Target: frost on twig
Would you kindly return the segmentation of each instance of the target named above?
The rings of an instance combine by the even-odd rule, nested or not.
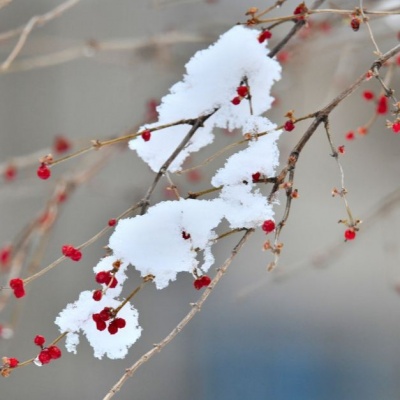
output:
[[[217,236],[216,229],[223,219],[227,220],[232,229],[243,228],[251,229],[261,225],[264,220],[273,218],[272,206],[253,181],[251,176],[258,172],[272,177],[278,162],[278,151],[276,142],[280,134],[275,125],[262,115],[270,108],[273,100],[270,94],[271,87],[280,77],[280,65],[268,56],[268,49],[258,39],[260,32],[238,25],[221,36],[218,41],[207,49],[196,53],[186,66],[186,73],[183,80],[174,85],[158,107],[159,119],[157,123],[141,127],[143,131],[178,120],[197,120],[201,117],[212,114],[194,134],[184,146],[180,147],[190,128],[186,125],[178,125],[153,131],[145,138],[138,137],[130,142],[130,147],[159,175],[164,168],[170,173],[178,172],[188,155],[214,142],[213,128],[241,129],[244,136],[255,138],[248,141],[248,147],[229,157],[224,167],[217,171],[211,182],[214,187],[222,187],[216,198],[209,200],[191,199],[161,202],[147,209],[144,215],[120,220],[109,240],[109,247],[114,256],[101,260],[95,271],[110,269],[113,261],[118,260],[124,267],[117,272],[118,285],[113,290],[109,287],[99,303],[93,302],[90,291],[82,293],[79,300],[62,311],[56,321],[62,331],[68,331],[67,349],[74,352],[78,340],[77,333],[82,329],[94,349],[95,356],[100,357],[104,354],[111,358],[124,357],[128,348],[139,337],[141,330],[137,323],[137,311],[131,306],[122,308],[126,322],[126,328],[111,336],[105,332],[97,330],[91,316],[105,306],[116,307],[125,277],[124,270],[130,264],[144,276],[151,276],[158,290],[164,288],[177,277],[178,272],[204,273],[212,266],[214,259],[211,248]],[[269,131],[268,135],[257,138],[257,133]],[[165,168],[166,159],[170,161]]]

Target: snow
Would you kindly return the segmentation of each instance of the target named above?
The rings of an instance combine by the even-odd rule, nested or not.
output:
[[[252,180],[252,175],[258,172],[268,177],[274,176],[279,154],[276,142],[281,132],[263,114],[270,108],[273,100],[270,93],[273,83],[280,78],[280,64],[267,56],[268,50],[265,45],[258,42],[259,31],[237,25],[221,36],[218,41],[207,49],[197,52],[186,66],[186,73],[181,81],[173,85],[158,107],[159,119],[157,123],[144,126],[140,130],[153,128],[185,119],[195,119],[217,110],[194,135],[168,168],[169,172],[178,172],[186,158],[192,153],[212,143],[214,139],[213,128],[241,129],[245,137],[252,136],[246,146],[228,158],[224,166],[216,172],[210,183],[217,188],[222,187],[213,199],[185,199],[161,202],[149,208],[146,214],[120,220],[109,240],[112,255],[102,258],[94,269],[94,273],[112,270],[115,262],[120,261],[121,265],[116,275],[119,284],[114,289],[108,288],[100,301],[93,301],[92,291],[82,292],[78,300],[66,306],[55,320],[61,332],[67,332],[66,347],[68,351],[75,352],[80,339],[78,334],[83,333],[93,348],[95,357],[123,358],[131,345],[140,337],[141,329],[138,323],[138,313],[129,302],[118,312],[118,317],[126,319],[126,327],[111,335],[106,331],[98,331],[91,316],[106,307],[117,308],[121,303],[120,295],[127,277],[125,273],[128,267],[133,267],[144,277],[151,274],[158,289],[166,288],[182,272],[205,274],[214,263],[212,249],[217,235],[216,231],[223,219],[227,220],[231,228],[255,228],[274,216],[272,205]],[[152,170],[157,172],[185,137],[192,125],[181,125],[153,131],[150,140],[145,142],[140,136],[128,144],[149,165]],[[231,101],[236,95],[238,86],[246,84],[246,78],[251,94],[251,108],[249,98],[242,98],[239,105],[233,105]],[[183,233],[191,236],[185,239]]]

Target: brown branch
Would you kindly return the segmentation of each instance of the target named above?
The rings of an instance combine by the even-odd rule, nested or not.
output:
[[[200,298],[197,303],[191,304],[192,308],[189,312],[167,336],[150,350],[141,356],[131,367],[127,369],[123,376],[119,379],[103,399],[104,400],[110,400],[121,388],[126,381],[135,374],[139,368],[157,354],[179,334],[196,314],[200,311],[204,303],[227,270],[230,265],[240,250],[250,237],[254,230],[251,229],[246,231],[246,232],[234,248],[231,253],[222,266],[220,267],[210,285],[205,290],[203,294]]]

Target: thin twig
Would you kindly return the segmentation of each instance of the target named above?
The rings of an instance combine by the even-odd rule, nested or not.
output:
[[[14,48],[5,61],[1,65],[0,67],[3,71],[8,69],[17,56],[21,51],[34,27],[37,26],[41,26],[47,22],[61,15],[70,8],[77,4],[81,0],[67,0],[67,1],[56,7],[52,10],[40,16],[36,16],[32,17],[28,23],[22,29],[20,28],[11,32],[13,32],[12,36],[16,35],[20,30],[20,36],[18,41]],[[4,35],[0,35],[0,40],[6,36],[6,34],[2,34]]]

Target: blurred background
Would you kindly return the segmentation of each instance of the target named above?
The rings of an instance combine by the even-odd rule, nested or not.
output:
[[[357,132],[375,113],[376,103],[363,99],[362,92],[367,89],[379,97],[380,85],[372,79],[331,114],[331,130],[336,145],[346,145],[346,154],[341,158],[350,205],[354,216],[364,221],[355,241],[343,242],[344,226],[336,222],[346,217],[343,201],[330,195],[333,187],[340,187],[340,174],[323,130],[319,129],[304,150],[297,165],[295,185],[300,194],[281,237],[285,245],[278,268],[270,274],[266,270],[272,254],[261,251],[265,236],[258,231],[245,247],[200,312],[178,337],[125,384],[115,399],[236,400],[240,399],[309,400],[388,400],[400,398],[400,318],[399,227],[400,219],[399,162],[400,150],[399,137],[385,127],[386,119],[394,120],[390,113],[379,117],[363,136]],[[0,163],[3,176],[0,188],[0,244],[22,243],[33,222],[43,217],[44,208],[53,212],[42,229],[35,233],[24,253],[35,262],[21,261],[19,268],[3,262],[0,281],[6,285],[11,275],[24,277],[58,259],[63,243],[82,244],[144,195],[153,175],[144,163],[121,145],[91,153],[54,167],[50,181],[36,179],[37,159],[53,150],[63,137],[73,151],[88,146],[93,139],[102,140],[122,135],[154,117],[152,102],[157,102],[184,73],[184,65],[197,50],[206,47],[237,22],[246,20],[244,14],[250,6],[267,7],[273,2],[233,0],[196,1],[148,0],[82,0],[59,16],[32,30],[22,51],[8,69],[0,74]],[[76,356],[64,350],[62,359],[41,368],[29,366],[0,381],[0,399],[101,399],[129,366],[172,330],[199,296],[188,273],[161,292],[149,285],[134,300],[144,332],[125,360],[96,360],[83,336]],[[283,66],[283,78],[273,89],[277,102],[267,116],[280,126],[287,111],[293,109],[297,117],[319,110],[369,68],[376,56],[366,25],[353,33],[348,18],[326,15],[311,17],[312,25],[296,36],[279,56]],[[36,356],[37,350],[32,338],[39,333],[52,340],[59,334],[53,321],[67,303],[75,301],[82,290],[94,289],[92,268],[104,254],[107,235],[83,251],[81,263],[64,262],[29,286],[27,296],[18,301],[12,298],[2,298],[0,354],[22,360]],[[63,2],[55,0],[14,0],[0,11],[2,33],[25,25],[33,16],[45,14]],[[197,172],[173,179],[182,194],[208,188],[214,171],[225,163],[222,157]],[[398,44],[396,21],[373,17],[370,24],[382,53]],[[219,148],[239,139],[241,134],[218,131],[214,147],[193,156],[188,165],[196,165]],[[281,137],[280,146],[283,163],[309,124],[306,120]],[[231,236],[214,248],[219,267],[239,238]],[[382,70],[382,75],[391,74],[390,87],[398,90],[400,71],[394,64]],[[1,61],[6,60],[19,36],[0,41]],[[272,47],[291,29],[291,21],[273,30]],[[298,2],[288,1],[270,16],[290,15]],[[171,196],[163,182],[152,202]],[[127,293],[140,282],[139,275],[132,270]],[[67,200],[55,206],[54,198],[63,192],[67,184]],[[373,0],[365,5],[375,10],[385,5]],[[345,1],[339,7],[352,9],[360,3]],[[347,132],[354,131],[355,140],[346,140]],[[284,207],[276,207],[278,219]]]

